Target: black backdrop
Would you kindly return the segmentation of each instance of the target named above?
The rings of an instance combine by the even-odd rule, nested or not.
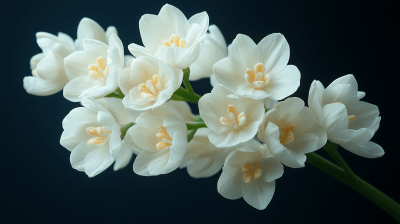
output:
[[[70,110],[80,105],[65,100],[61,93],[46,97],[40,97],[27,94],[22,86],[22,77],[30,75],[29,59],[40,51],[35,39],[35,32],[43,31],[55,34],[60,31],[68,34],[75,39],[77,26],[82,17],[92,18],[104,28],[115,25],[126,50],[129,43],[141,43],[138,26],[138,21],[143,14],[156,14],[166,2],[138,1],[98,1],[16,1],[3,4],[2,60],[1,115],[3,126],[1,132],[1,165],[1,215],[2,223],[117,223],[121,222],[142,223],[326,223],[395,223],[394,219],[370,201],[324,173],[308,164],[303,169],[291,169],[286,167],[283,177],[277,180],[276,193],[266,210],[259,211],[251,207],[242,199],[231,201],[218,194],[216,186],[220,173],[208,179],[192,179],[185,170],[177,170],[169,174],[155,177],[141,177],[132,172],[132,160],[126,169],[115,172],[110,168],[94,178],[89,178],[83,173],[72,169],[69,160],[69,152],[58,143],[62,132],[61,121]],[[398,53],[396,33],[398,26],[395,6],[383,1],[349,1],[342,3],[335,1],[247,1],[238,2],[212,1],[168,1],[173,5],[181,9],[187,17],[202,11],[208,11],[211,24],[217,24],[229,44],[239,32],[248,35],[257,43],[266,35],[277,32],[284,34],[290,45],[291,55],[289,63],[297,66],[301,73],[301,86],[294,95],[307,100],[309,87],[313,79],[318,79],[326,86],[335,79],[346,74],[354,74],[359,84],[359,90],[367,93],[364,100],[379,106],[382,118],[381,125],[373,140],[382,146],[386,153],[382,158],[372,160],[359,157],[341,149],[341,153],[357,174],[396,200],[400,202],[399,183],[399,147],[395,144],[398,139],[398,116],[390,111],[396,110],[397,99]],[[196,92],[203,94],[211,90],[208,78],[192,84]],[[192,105],[193,112],[198,113],[197,107]],[[326,156],[320,149],[319,155]]]

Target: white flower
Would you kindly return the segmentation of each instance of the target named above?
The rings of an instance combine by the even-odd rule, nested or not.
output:
[[[177,111],[171,107],[165,105],[162,107],[158,107],[141,114],[136,120],[137,123],[129,129],[125,137],[125,142],[129,147],[136,148],[139,153],[134,162],[133,167],[134,172],[143,176],[154,176],[169,173],[178,168],[186,151],[187,143],[187,127],[178,111]]]
[[[111,34],[109,42],[109,45],[106,44],[97,40],[89,39],[83,40],[83,51],[77,51],[65,58],[64,62],[67,76],[70,81],[64,88],[64,97],[73,102],[79,102],[83,97],[88,96],[97,99],[107,95],[115,91],[118,87],[118,76],[122,70],[124,65],[124,52],[122,42],[115,34]]]
[[[155,57],[160,59],[168,64],[172,67],[176,67],[182,69],[188,68],[199,56],[201,49],[209,23],[208,16],[206,12],[199,13],[194,15],[188,20],[180,10],[172,5],[166,4],[161,9],[158,15],[153,15],[147,14],[143,15],[139,21],[139,27],[142,40],[144,47],[134,44],[130,44],[128,47],[129,51],[136,57],[145,56]]]
[[[213,65],[218,61],[228,56],[227,47],[225,40],[219,28],[215,25],[209,25],[209,33],[207,33],[200,54],[198,58],[195,62],[190,65],[190,75],[189,79],[193,82],[202,78],[206,78],[210,77],[213,73]]]
[[[235,94],[229,89],[221,85],[216,85],[210,93],[206,94],[198,102],[200,114],[210,131],[208,136],[211,142],[218,147],[228,147],[236,145],[242,142],[245,142],[251,139],[256,135],[258,126],[261,124],[263,115],[265,110],[261,101],[243,97],[241,97]]]
[[[62,90],[68,81],[65,71],[63,59],[74,51],[74,47],[73,40],[67,35],[63,33],[58,33],[58,36],[43,32],[36,33],[37,43],[43,52],[32,57],[30,61],[30,65],[32,72],[32,76],[26,76],[23,80],[23,85],[26,91],[30,94],[41,96],[45,96],[54,94]]]
[[[258,138],[265,143],[268,149],[285,165],[294,168],[304,167],[304,165],[306,158],[305,154],[315,151],[324,146],[327,140],[326,132],[317,122],[312,112],[309,108],[304,106],[304,101],[296,97],[291,97],[279,103],[265,114],[263,122],[258,131]]]
[[[357,155],[368,158],[376,158],[384,155],[384,151],[382,147],[375,143],[370,141],[379,127],[381,118],[379,114],[378,106],[365,102],[359,100],[365,96],[365,93],[358,91],[358,85],[356,80],[353,75],[347,75],[334,80],[325,90],[321,82],[314,80],[310,88],[308,103],[310,108],[313,112],[318,122],[326,129],[329,140],[340,145],[345,149]]]
[[[89,18],[84,17],[80,22],[78,26],[77,33],[77,38],[75,41],[75,45],[77,50],[84,50],[82,42],[85,39],[92,39],[100,41],[108,45],[111,34],[113,34],[117,35],[117,31],[115,27],[113,26],[109,26],[106,31],[96,22],[93,20]]]
[[[109,111],[114,118],[117,124],[121,127],[125,125],[136,121],[136,119],[138,112],[131,110],[127,110],[122,103],[122,99],[109,97],[105,97],[96,101]],[[113,168],[115,172],[116,171],[125,167],[130,161],[134,153],[137,154],[135,150],[137,148],[131,148],[126,145],[124,140],[122,140],[120,152],[116,158]]]
[[[240,34],[235,38],[229,48],[228,57],[217,62],[214,66],[214,72],[219,83],[231,89],[237,94],[256,99],[260,99],[268,97],[274,100],[280,100],[294,93],[300,85],[300,73],[296,66],[292,65],[287,65],[289,58],[289,46],[286,40],[282,34],[275,33],[265,37],[256,45],[252,39],[246,35]]]
[[[180,166],[181,169],[187,167],[187,170],[190,176],[194,178],[201,178],[210,177],[214,175],[220,171],[229,153],[235,150],[244,146],[256,146],[260,147],[261,143],[257,142],[256,140],[252,139],[244,143],[242,143],[232,147],[222,148],[217,147],[209,141],[208,136],[209,128],[199,128],[195,134],[192,140],[188,143],[187,150]]]
[[[84,97],[81,102],[84,107],[75,108],[65,117],[62,123],[64,131],[63,132],[60,140],[60,144],[71,152],[70,159],[71,164],[74,169],[85,172],[90,177],[96,176],[110,166],[115,160],[121,148],[120,128],[111,113],[99,103],[92,98]]]
[[[156,59],[152,58],[139,57],[133,60],[130,68],[125,68],[121,73],[118,80],[121,91],[125,94],[123,101],[125,107],[135,110],[145,110],[159,106],[166,102],[180,86],[182,82],[183,74],[182,70],[176,68],[172,68]]]
[[[265,209],[272,199],[275,189],[275,180],[279,178],[283,175],[283,165],[274,157],[263,158],[261,153],[259,147],[254,147],[246,146],[230,153],[226,159],[224,164],[223,171],[218,181],[217,188],[219,193],[224,197],[228,199],[235,200],[243,197],[246,202],[253,207],[260,210]]]

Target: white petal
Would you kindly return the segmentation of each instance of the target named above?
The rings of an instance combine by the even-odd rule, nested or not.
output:
[[[71,80],[77,77],[82,76],[86,76],[90,73],[89,72],[88,66],[91,64],[96,63],[96,59],[100,56],[96,54],[97,53],[86,51],[77,51],[68,56],[64,59],[64,67],[65,65],[66,74],[69,80]]]
[[[115,161],[113,168],[114,171],[116,171],[123,168],[127,166],[131,159],[133,154],[133,150],[131,149],[123,143],[121,147],[121,149]]]
[[[374,142],[368,141],[364,143],[353,142],[351,141],[349,142],[341,145],[342,147],[351,152],[359,156],[361,156],[367,158],[377,158],[382,157],[385,153],[382,147]]]
[[[298,88],[300,84],[300,72],[296,66],[292,65],[288,65],[279,73],[270,77],[271,81],[267,85],[265,88],[266,92],[273,94],[269,97],[274,100],[281,100],[294,93]]]
[[[84,17],[80,22],[78,26],[77,37],[76,44],[77,50],[79,50],[83,49],[81,43],[83,39],[93,39],[101,41],[105,43],[107,43],[105,32],[104,30],[98,23],[91,19]]]
[[[202,33],[205,33],[207,31],[209,23],[209,17],[207,13],[207,12],[203,11],[205,12],[198,13],[189,18],[189,21],[188,19],[189,24],[194,23],[196,23],[200,25],[201,28],[202,26]]]
[[[292,152],[283,146],[277,139],[273,138],[267,138],[265,142],[269,150],[285,165],[292,168],[300,168],[305,166],[304,164],[306,160],[306,156],[302,154],[299,154]]]
[[[94,150],[95,149],[87,145],[87,142],[81,142],[80,144],[75,147],[72,151],[70,155],[70,160],[71,166],[75,169],[79,171],[85,171],[85,159],[88,154]]]
[[[262,210],[266,208],[272,199],[275,189],[275,181],[271,182],[254,181],[248,184],[243,184],[242,192],[243,196],[243,199],[250,205],[255,208],[259,210]]]
[[[315,116],[318,123],[322,125],[323,124],[322,111],[322,104],[321,106],[322,101],[322,97],[324,89],[324,88],[321,82],[319,81],[314,80],[311,85],[310,88],[309,92],[308,101],[309,108],[313,111],[314,115]]]
[[[41,96],[46,96],[54,94],[62,90],[66,82],[49,81],[43,80],[39,78],[30,76],[26,76],[23,80],[23,86],[27,93],[34,95]]]
[[[283,175],[284,169],[283,165],[281,164],[277,158],[273,157],[265,159],[261,159],[260,164],[261,168],[262,166],[262,171],[263,181],[267,182],[271,182],[279,178]]]
[[[88,96],[90,95],[83,94],[85,90],[104,84],[101,82],[93,79],[88,76],[82,76],[74,79],[67,83],[67,84],[64,88],[63,94],[66,99],[73,102],[79,102],[84,96]]]
[[[218,193],[219,193],[224,197],[228,199],[234,200],[238,199],[242,197],[242,184],[243,182],[242,177],[236,168],[229,167],[223,166],[223,171],[218,181],[217,185]]]
[[[235,39],[234,39],[230,48],[229,55],[229,57],[232,57],[235,61],[240,63],[242,68],[243,67],[248,68],[253,68],[255,64],[259,63],[260,61],[260,54],[259,50],[254,42],[251,38],[246,35],[242,34],[238,34]],[[245,73],[245,71],[244,70],[243,73],[243,77]]]
[[[168,28],[180,37],[184,37],[187,35],[187,31],[189,26],[189,23],[187,19],[183,13],[177,8],[171,5],[167,4],[165,4],[161,9],[158,15],[159,18],[163,20],[167,25],[168,23]]]
[[[149,176],[151,175],[148,168],[149,164],[153,161],[165,155],[166,153],[166,151],[160,151],[162,152],[149,153],[143,152],[139,153],[134,162],[133,167],[133,171],[137,174],[143,176]],[[161,165],[165,165],[166,162]]]
[[[93,177],[100,173],[106,169],[116,160],[111,157],[110,157],[107,145],[104,146],[96,149],[87,154],[87,155],[85,159],[85,172],[89,177]]]
[[[349,122],[346,106],[340,103],[333,103],[325,105],[322,109],[323,117],[323,122],[324,120],[323,126],[326,130],[328,134],[328,138],[331,133],[334,133],[342,130],[347,129]]]
[[[283,35],[279,33],[275,33],[269,35],[265,37],[259,42],[257,46],[260,50],[260,54],[261,62],[265,65],[265,69],[266,69],[268,73],[275,74],[279,74],[286,66],[289,60],[290,52],[288,43]]]

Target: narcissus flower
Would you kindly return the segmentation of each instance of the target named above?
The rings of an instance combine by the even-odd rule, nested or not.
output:
[[[125,68],[121,73],[119,77],[119,85],[125,96],[123,100],[125,107],[136,110],[145,110],[159,106],[166,102],[180,86],[182,82],[183,74],[182,70],[176,68],[172,68],[156,59],[140,57],[133,60],[130,68]]]
[[[239,33],[235,38],[229,48],[228,57],[217,62],[214,66],[214,71],[217,81],[221,84],[233,90],[236,94],[256,99],[260,99],[268,97],[274,100],[281,100],[294,93],[300,85],[300,73],[296,66],[292,65],[287,65],[289,58],[289,46],[286,40],[282,34],[276,33],[265,37],[257,44],[248,36]]]
[[[74,169],[85,172],[90,177],[96,176],[110,166],[115,160],[121,148],[120,127],[110,112],[94,99],[92,98],[84,97],[81,102],[84,107],[79,107],[72,110],[64,119],[62,123],[64,131],[63,132],[60,140],[60,144],[71,152],[70,159],[71,164]]]
[[[136,122],[135,120],[138,115],[138,111],[129,110],[125,108],[122,102],[122,99],[109,97],[105,97],[97,100],[101,105],[109,111],[114,118],[117,124],[121,127],[132,122]],[[117,156],[113,167],[114,171],[124,168],[130,161],[134,153],[136,153],[134,148],[129,148],[122,139],[121,147],[120,151]]]
[[[194,15],[188,19],[185,16],[179,9],[166,3],[161,9],[158,15],[153,15],[147,14],[143,15],[139,21],[139,27],[142,40],[144,47],[132,43],[128,46],[129,50],[135,57],[145,56],[155,57],[167,63],[172,67],[176,67],[180,69],[187,69],[199,56],[209,24],[209,19],[206,12],[199,13]]]
[[[139,153],[134,162],[133,167],[134,172],[143,176],[154,176],[169,173],[178,168],[186,151],[187,143],[187,128],[182,116],[174,108],[164,105],[162,107],[158,107],[141,114],[136,120],[137,123],[129,129],[125,137],[125,142],[129,147],[136,148]]]
[[[23,80],[23,85],[26,91],[30,94],[41,96],[45,96],[54,94],[62,90],[68,81],[64,67],[64,58],[75,51],[73,41],[70,36],[60,32],[57,36],[43,32],[36,33],[37,43],[43,52],[31,57],[30,64],[32,72],[32,76],[26,76]]]
[[[233,93],[233,91],[221,85],[216,85],[210,93],[206,94],[198,102],[200,114],[210,131],[208,136],[211,142],[218,147],[230,147],[249,140],[253,138],[256,135],[258,126],[261,124],[263,115],[265,110],[261,101],[239,96]]]
[[[291,97],[279,103],[265,114],[263,122],[258,131],[258,138],[265,143],[267,147],[275,157],[276,157],[285,165],[294,168],[304,167],[304,165],[306,158],[305,154],[315,151],[324,146],[327,141],[327,136],[325,131],[317,122],[312,112],[309,108],[304,106],[304,101],[299,98]]]
[[[202,49],[198,58],[195,62],[190,65],[190,75],[189,80],[194,81],[198,80],[202,78],[206,78],[210,77],[213,73],[213,65],[218,61],[228,56],[227,47],[224,37],[219,29],[216,25],[209,25],[209,33],[207,33],[203,45]]]
[[[111,34],[109,42],[109,45],[97,40],[89,39],[83,40],[83,51],[77,51],[65,58],[64,62],[67,76],[70,81],[68,83],[64,88],[63,94],[65,98],[73,102],[79,102],[84,96],[92,97],[96,99],[103,97],[115,91],[118,87],[118,77],[124,66],[124,52],[122,43],[118,36]]]
[[[265,158],[261,152],[259,147],[246,146],[230,153],[226,159],[224,164],[222,173],[218,181],[217,188],[219,193],[224,197],[228,199],[235,200],[243,197],[246,202],[253,207],[260,210],[265,209],[270,202],[275,191],[275,180],[279,178],[283,175],[283,167],[279,160],[273,156]]]
[[[214,175],[220,171],[229,153],[241,147],[246,146],[260,147],[262,144],[253,139],[251,139],[245,143],[241,143],[237,145],[232,147],[222,148],[217,147],[209,141],[208,136],[209,128],[202,128],[198,129],[192,140],[188,143],[187,150],[180,166],[181,169],[186,167],[190,176],[194,178],[203,178],[210,177]]]
[[[92,39],[100,41],[106,44],[109,44],[109,40],[112,33],[113,34],[117,35],[117,31],[115,27],[113,26],[109,26],[106,31],[96,22],[93,20],[89,18],[84,17],[80,22],[78,26],[77,33],[77,38],[75,41],[75,45],[77,50],[84,50],[83,45],[82,43],[84,39]]]
[[[314,113],[317,120],[326,130],[329,140],[340,145],[345,149],[357,155],[368,158],[376,158],[384,155],[384,151],[382,147],[375,143],[370,141],[379,127],[381,118],[379,114],[378,106],[365,102],[359,100],[365,96],[365,93],[358,91],[358,85],[356,80],[353,75],[346,75],[335,80],[325,89],[320,81],[314,81],[310,88],[308,103],[310,108]]]

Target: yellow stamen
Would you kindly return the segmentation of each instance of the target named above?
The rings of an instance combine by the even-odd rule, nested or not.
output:
[[[169,148],[172,144],[172,139],[167,132],[167,131],[164,126],[160,126],[159,131],[156,135],[158,137],[159,141],[156,145],[156,148],[159,150],[165,149],[169,149]]]
[[[258,64],[254,65],[253,69],[247,68],[246,71],[245,78],[246,82],[250,84],[255,89],[259,90],[263,88],[268,84],[270,80],[269,81],[270,76],[267,74],[263,74],[267,72],[266,71],[264,65],[261,63],[256,63]]]
[[[247,163],[245,163],[242,165],[243,177],[244,182],[249,183],[250,183],[255,179],[261,178],[262,170],[258,162],[258,160],[255,160],[255,161]]]
[[[348,115],[349,122],[351,122],[357,117],[354,115],[350,115],[349,117]]]
[[[222,117],[220,117],[220,120],[221,124],[234,127],[236,130],[240,126],[244,124],[246,120],[246,116],[245,116],[244,112],[238,113],[234,105],[228,105],[228,109],[227,107],[228,113],[228,118]]]
[[[186,42],[183,38],[179,38],[176,34],[172,34],[169,40],[164,40],[162,44],[162,45],[159,46],[159,50],[160,49],[165,46],[167,47],[171,47],[174,46],[182,48],[186,48]]]
[[[279,127],[280,133],[280,140],[281,144],[287,144],[293,141],[294,140],[294,136],[293,134],[296,129],[295,128],[293,125],[286,125],[282,127]]]

